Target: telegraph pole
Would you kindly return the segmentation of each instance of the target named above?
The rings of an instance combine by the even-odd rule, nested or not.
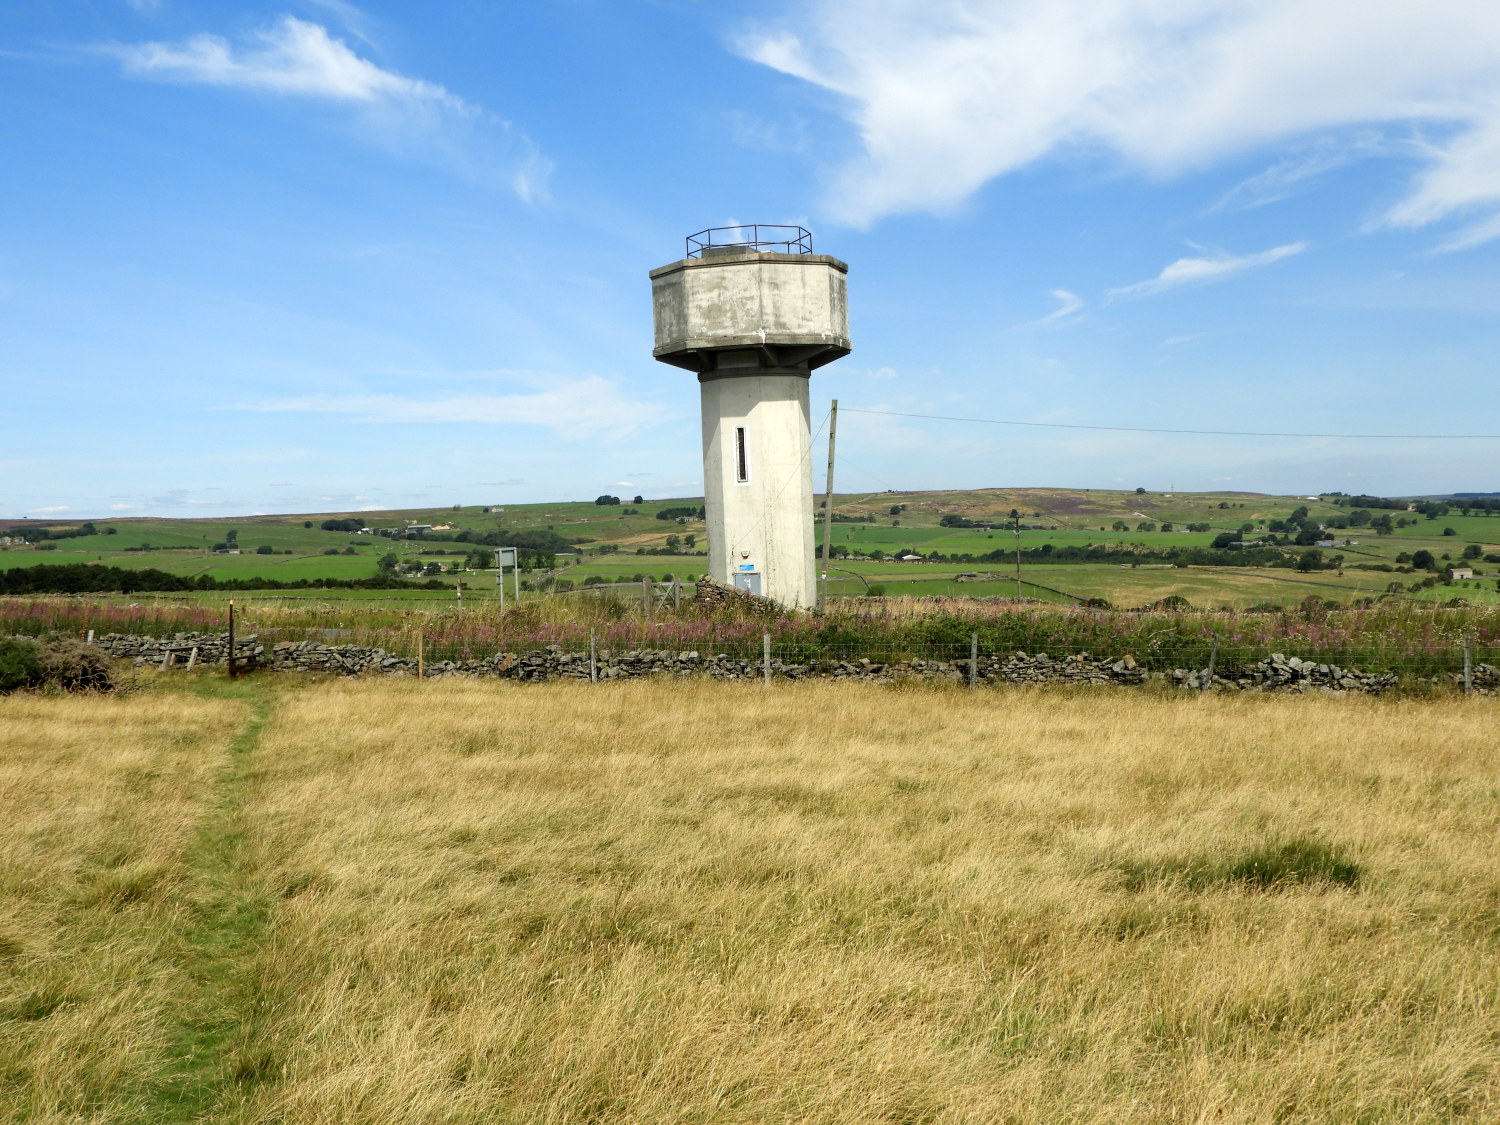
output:
[[[838,400],[832,400],[829,424],[829,437],[825,500],[824,504],[823,551],[822,566],[818,590],[817,607],[819,612],[826,612],[827,600],[828,570],[831,560],[832,532],[831,528],[834,494],[834,470],[837,414],[838,410]]]
[[[1020,516],[1018,509],[1012,509],[1010,514],[1014,522],[1015,552],[1015,568],[1016,600],[1020,600],[1022,596],[1020,528],[1019,524]]]

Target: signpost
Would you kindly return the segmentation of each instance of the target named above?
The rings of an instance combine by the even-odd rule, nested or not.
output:
[[[497,571],[497,582],[499,597],[499,610],[503,613],[505,609],[505,570],[508,565],[513,570],[514,580],[515,601],[519,605],[520,597],[518,555],[516,547],[500,547],[495,550],[495,560]]]

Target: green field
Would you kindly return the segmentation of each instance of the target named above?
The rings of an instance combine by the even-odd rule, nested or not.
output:
[[[582,502],[511,505],[488,513],[480,507],[197,520],[129,519],[96,521],[114,533],[0,550],[0,569],[41,564],[92,563],[131,568],[153,567],[185,577],[304,579],[370,578],[385,554],[442,565],[444,583],[465,582],[470,599],[494,597],[494,573],[449,573],[471,544],[404,540],[320,529],[323,518],[358,516],[377,529],[425,523],[474,532],[551,531],[572,544],[550,576],[580,588],[590,578],[615,583],[694,579],[706,571],[706,532],[701,521],[656,520],[658,510],[700,505],[698,498],[671,498],[615,507]],[[993,489],[838,496],[834,511],[842,518],[876,521],[833,523],[833,545],[849,550],[850,559],[835,559],[829,587],[834,595],[862,595],[873,584],[891,594],[1012,597],[1016,591],[1011,561],[959,562],[951,557],[1023,550],[1101,545],[1114,549],[1157,550],[1208,546],[1219,532],[1289,517],[1299,506],[1320,522],[1348,516],[1350,510],[1325,500],[1237,493],[1148,493],[1038,489]],[[1500,553],[1500,517],[1452,513],[1433,520],[1405,511],[1391,514],[1414,522],[1382,537],[1369,528],[1329,531],[1338,544],[1324,555],[1343,555],[1343,569],[1300,573],[1284,568],[1085,564],[1024,566],[1022,593],[1045,600],[1101,598],[1122,606],[1145,605],[1174,594],[1200,605],[1290,604],[1312,594],[1341,601],[1382,596],[1397,582],[1401,597],[1500,605],[1500,565],[1461,558],[1466,545],[1477,544],[1482,555]],[[1361,566],[1398,566],[1399,555],[1429,550],[1439,566],[1464,562],[1476,566],[1476,579],[1412,591],[1425,573],[1386,572]],[[1022,512],[1023,530],[943,528],[943,516],[1002,521],[1013,508]],[[231,530],[238,533],[239,556],[210,552]],[[1163,522],[1208,524],[1208,532],[1160,531]],[[947,558],[920,562],[894,562],[902,554],[937,552]],[[668,553],[668,536],[696,540]],[[978,581],[954,581],[959,574],[978,574]]]

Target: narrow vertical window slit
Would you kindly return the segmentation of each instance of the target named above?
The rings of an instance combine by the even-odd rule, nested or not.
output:
[[[746,429],[742,427],[735,427],[735,451],[736,477],[738,483],[749,483],[748,464],[748,458],[746,442]]]

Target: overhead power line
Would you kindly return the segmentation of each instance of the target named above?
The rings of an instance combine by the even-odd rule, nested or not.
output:
[[[991,424],[1035,428],[1056,428],[1078,430],[1211,436],[1243,436],[1250,437],[1342,439],[1361,440],[1500,440],[1500,435],[1473,434],[1469,435],[1363,434],[1294,433],[1274,432],[1201,430],[1049,423],[933,415],[844,407],[844,411],[867,414],[922,419]]]

